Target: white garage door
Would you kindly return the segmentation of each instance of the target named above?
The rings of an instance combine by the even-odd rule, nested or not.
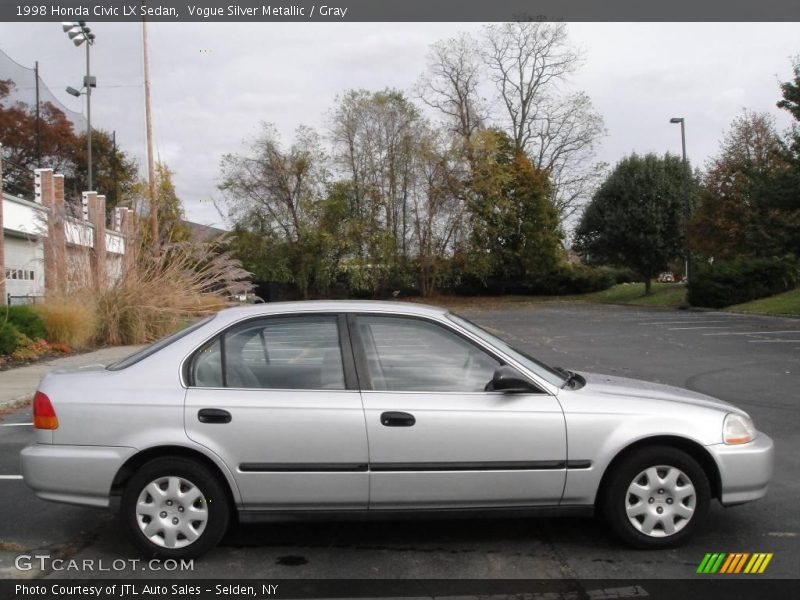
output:
[[[12,237],[6,234],[5,239],[5,273],[6,293],[12,296],[42,295],[44,291],[43,251],[41,242],[24,238]]]

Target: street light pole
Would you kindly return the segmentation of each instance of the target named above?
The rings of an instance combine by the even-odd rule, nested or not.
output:
[[[685,118],[679,118],[671,118],[669,123],[676,124],[680,123],[681,130],[682,152],[682,158],[684,170],[684,179],[683,183],[684,191],[684,217],[688,226],[688,220],[691,215],[691,211],[689,193],[689,169],[686,151],[685,122]],[[691,258],[690,254],[688,238],[685,226],[685,237],[684,241],[685,247],[685,277],[688,285],[690,278]]]
[[[91,98],[92,88],[96,86],[96,79],[91,76],[90,49],[94,42],[95,36],[84,20],[76,22],[66,22],[62,23],[63,30],[77,48],[86,42],[86,74],[83,80],[83,91],[76,90],[69,86],[66,91],[77,98],[84,92],[87,98],[87,155],[88,191],[93,191],[92,129],[91,122]]]

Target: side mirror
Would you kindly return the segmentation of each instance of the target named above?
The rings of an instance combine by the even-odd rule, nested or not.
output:
[[[498,367],[494,372],[492,380],[486,387],[486,391],[501,391],[507,393],[534,393],[539,391],[533,384],[514,368],[506,365]]]

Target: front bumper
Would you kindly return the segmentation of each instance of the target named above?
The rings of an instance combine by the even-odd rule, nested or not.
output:
[[[46,444],[32,444],[21,450],[21,469],[24,481],[42,499],[79,505],[105,507],[109,506],[112,482],[117,473],[126,460],[136,452],[135,448],[96,446],[77,446]]]
[[[774,455],[774,444],[771,438],[763,433],[759,432],[756,438],[747,444],[735,445],[717,444],[705,447],[712,453],[719,468],[721,483],[721,495],[720,500],[723,505],[731,505],[747,502],[761,498],[765,495],[773,473]]]

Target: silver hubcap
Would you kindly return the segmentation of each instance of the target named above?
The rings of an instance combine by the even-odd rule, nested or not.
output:
[[[654,537],[668,537],[682,530],[689,522],[694,514],[696,503],[696,494],[693,484],[687,475],[675,467],[661,465],[650,467],[637,475],[628,487],[625,503],[626,513],[631,524],[643,534]]]
[[[168,476],[156,479],[144,487],[138,498],[136,508],[136,518],[141,531],[152,543],[165,548],[183,548],[193,543],[202,535],[208,520],[208,511],[205,499],[200,489],[191,482],[181,477]]]

